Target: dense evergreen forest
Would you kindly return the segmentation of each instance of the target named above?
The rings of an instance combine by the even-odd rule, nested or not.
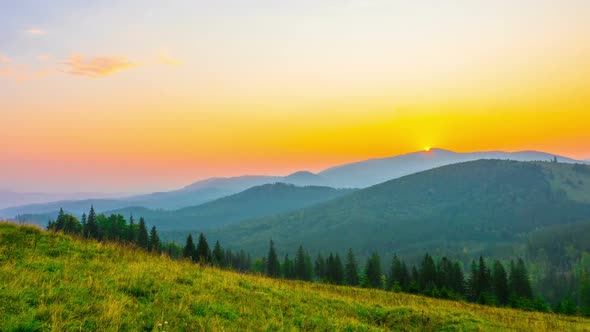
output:
[[[493,306],[505,306],[534,311],[553,312],[570,315],[590,315],[590,275],[588,271],[589,264],[584,265],[576,264],[576,278],[570,276],[567,290],[571,291],[551,305],[533,291],[527,266],[522,258],[506,263],[481,257],[471,262],[467,277],[461,263],[445,257],[437,259],[426,253],[419,264],[410,266],[400,257],[394,256],[386,270],[379,254],[375,251],[361,267],[351,248],[342,260],[339,253],[319,254],[314,258],[300,245],[292,259],[287,253],[282,259],[278,257],[274,242],[270,241],[268,255],[254,260],[243,250],[235,252],[224,250],[218,240],[211,249],[204,234],[200,233],[196,244],[190,233],[183,248],[174,242],[162,243],[155,226],[149,230],[143,217],[136,223],[132,216],[127,220],[121,215],[96,214],[92,206],[88,215],[84,214],[80,220],[61,209],[56,220],[49,220],[47,230],[58,231],[100,241],[111,241],[131,244],[157,254],[165,254],[175,259],[189,259],[194,262],[242,272],[264,274],[271,277],[371,288],[425,295],[437,298],[468,301]],[[582,251],[582,262],[590,263],[590,256]],[[543,280],[545,287],[553,287],[547,275]],[[543,241],[544,232],[536,237],[537,243]],[[558,255],[549,256],[555,259]],[[580,284],[571,285],[574,281]]]

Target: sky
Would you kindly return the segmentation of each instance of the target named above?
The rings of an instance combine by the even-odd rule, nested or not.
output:
[[[206,177],[251,174],[285,175],[298,170],[318,171],[334,165],[371,158],[390,156],[435,147],[459,151],[492,150],[539,150],[581,159],[590,157],[590,1],[421,0],[411,1],[382,0],[214,1],[135,0],[73,1],[0,0],[0,189],[20,191],[73,192],[77,191],[134,192],[174,189]]]

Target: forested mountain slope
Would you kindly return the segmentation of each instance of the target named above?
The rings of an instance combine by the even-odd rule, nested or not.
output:
[[[546,226],[568,223],[590,221],[590,166],[547,162],[521,162],[501,160],[480,160],[446,166],[396,179],[311,207],[288,213],[237,224],[209,234],[229,245],[250,250],[255,253],[263,253],[269,239],[273,239],[282,248],[296,248],[300,243],[313,252],[331,249],[344,252],[350,245],[368,254],[374,250],[384,253],[396,252],[406,256],[427,250],[434,253],[472,256],[482,252],[513,250],[515,243],[524,243],[528,233]]]
[[[243,220],[277,214],[294,210],[336,198],[354,191],[350,189],[336,189],[328,187],[312,186],[299,187],[291,184],[275,183],[253,187],[242,192],[199,205],[171,211],[161,210],[154,210],[138,207],[126,208],[107,212],[107,214],[115,213],[116,214],[142,216],[152,225],[156,225],[161,231],[180,230],[190,230],[201,231],[234,223]]]

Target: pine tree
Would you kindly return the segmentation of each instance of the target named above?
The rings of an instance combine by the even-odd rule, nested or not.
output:
[[[420,276],[416,266],[412,266],[412,271],[410,280],[408,288],[408,292],[413,293],[419,293],[420,291],[420,286],[419,284]]]
[[[56,231],[59,231],[64,229],[65,219],[65,214],[63,210],[63,208],[60,208],[55,224]]]
[[[496,260],[493,265],[492,278],[492,287],[494,295],[498,303],[502,305],[506,305],[508,303],[509,295],[508,281],[506,272],[503,266],[500,262]]]
[[[451,283],[452,285],[453,269],[453,264],[447,257],[443,257],[438,263],[437,272],[437,279],[436,283],[441,292],[445,291],[447,292],[452,289]]]
[[[470,266],[470,274],[468,282],[468,299],[471,301],[475,301],[478,299],[480,292],[478,278],[478,271],[477,264],[473,259]]]
[[[373,288],[382,288],[382,284],[381,280],[382,276],[382,268],[380,256],[375,252],[374,252],[367,261],[365,269],[365,274],[368,284],[367,286]]]
[[[490,270],[488,269],[482,256],[480,256],[479,260],[479,264],[472,260],[471,267],[471,273],[470,278],[468,282],[468,299],[472,301],[476,301],[481,304],[489,304],[494,301],[492,290],[492,279]]]
[[[99,239],[99,232],[98,223],[95,211],[93,207],[93,205],[91,205],[91,206],[88,217],[87,224],[87,230],[86,235],[88,238]]]
[[[318,254],[315,261],[314,269],[316,280],[322,281],[325,279],[326,275],[326,262],[321,254]]]
[[[186,243],[183,249],[183,257],[185,258],[189,258],[194,262],[196,262],[196,249],[194,244],[193,239],[191,234],[189,234],[187,238]]]
[[[212,255],[214,265],[220,267],[225,267],[227,264],[224,252],[219,242],[220,241],[216,241]]]
[[[295,277],[295,270],[293,261],[289,258],[288,254],[286,254],[284,259],[283,268],[283,274],[284,278],[289,279],[294,279]]]
[[[250,270],[252,265],[251,258],[249,252],[247,255],[246,252],[244,250],[240,250],[239,258],[240,264],[240,270],[245,272]]]
[[[555,309],[555,313],[567,315],[575,315],[576,313],[576,305],[574,301],[572,300],[570,296],[567,296],[566,298],[561,301],[557,304]],[[588,298],[588,305],[590,305],[590,298]],[[582,307],[582,311],[584,310]]]
[[[346,261],[345,268],[345,284],[351,286],[358,286],[360,282],[359,275],[358,266],[355,257],[351,248],[349,248]]]
[[[406,290],[408,286],[409,281],[409,277],[406,265],[394,254],[391,265],[389,274],[387,280],[387,287],[386,285],[387,290]]]
[[[148,249],[153,252],[160,252],[161,243],[155,226],[153,226],[150,232],[148,245]]]
[[[481,255],[479,259],[478,272],[478,277],[479,287],[481,292],[489,292],[491,288],[491,277],[490,272],[485,263],[485,261]]]
[[[134,221],[133,215],[130,215],[129,223],[128,234],[127,238],[130,243],[136,243],[137,239],[136,232],[136,227]]]
[[[139,223],[137,244],[140,248],[149,249],[149,242],[148,233],[144,218],[142,217],[141,216]]]
[[[81,219],[81,227],[82,225],[81,234],[84,237],[86,237],[87,227],[87,218],[86,213],[83,213]]]
[[[274,247],[274,242],[270,239],[269,250],[268,255],[266,261],[266,272],[269,277],[277,278],[279,276],[280,272],[280,264],[278,260],[277,254]]]
[[[334,256],[331,251],[326,261],[326,269],[325,278],[328,283],[336,283],[335,279],[335,261]]]
[[[420,280],[419,284],[420,284],[421,291],[429,293],[433,291],[437,286],[437,278],[438,280],[436,266],[432,257],[428,254],[426,254],[422,261],[420,269]]]
[[[228,267],[235,270],[239,270],[239,266],[237,260],[239,259],[239,255],[237,253],[234,257],[234,255],[230,249],[228,249],[224,251],[224,266]]]
[[[196,250],[196,257],[198,262],[204,264],[210,264],[212,259],[212,254],[206,239],[203,233],[200,233],[198,242]]]
[[[55,225],[55,221],[54,221],[50,219],[48,220],[48,224],[46,228],[47,231],[54,231]]]
[[[532,289],[526,268],[523,260],[519,258],[516,264],[511,261],[509,280],[509,289],[512,297],[517,299],[520,298],[529,299],[533,299]]]
[[[305,280],[306,278],[305,253],[303,247],[300,245],[297,251],[296,256],[294,262],[294,266],[295,278],[301,280]]]
[[[453,265],[452,273],[451,278],[451,290],[457,294],[462,296],[465,295],[465,280],[463,270],[459,262],[455,262]]]
[[[334,257],[334,264],[333,262],[334,267],[333,272],[334,270],[334,279],[336,284],[341,285],[344,283],[344,270],[342,262],[340,257],[337,253]]]
[[[306,251],[305,256],[305,261],[304,276],[303,280],[308,281],[312,281],[313,279],[314,269],[311,257]]]
[[[337,284],[343,284],[344,280],[344,269],[340,258],[338,254],[335,255],[331,252],[326,262],[326,281],[330,283]]]

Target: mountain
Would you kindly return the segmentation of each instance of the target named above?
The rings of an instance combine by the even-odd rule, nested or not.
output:
[[[94,198],[106,198],[120,196],[122,194],[96,193],[53,193],[31,192],[24,192],[4,191],[0,190],[0,209],[15,206],[20,206],[30,204],[35,204],[69,200],[81,200],[93,197]]]
[[[160,210],[152,210],[140,207],[133,207],[106,212],[116,214],[142,216],[152,225],[156,225],[160,231],[184,229],[203,230],[228,224],[251,218],[256,218],[294,210],[335,198],[352,192],[352,189],[338,189],[316,186],[307,186],[303,187],[282,183],[275,183],[253,187],[242,192],[215,200],[198,206],[188,207],[172,211]]]
[[[403,176],[446,165],[481,159],[501,159],[523,161],[546,161],[554,159],[554,155],[542,152],[532,151],[524,151],[511,153],[505,152],[479,152],[461,153],[438,149],[432,149],[428,151],[422,151],[386,158],[369,160],[342,165],[330,168],[316,174],[305,171],[296,172],[287,176],[245,176],[222,178],[212,178],[196,182],[178,190],[125,197],[120,199],[104,200],[91,199],[81,202],[63,201],[41,204],[36,204],[0,209],[0,217],[10,218],[20,214],[55,213],[62,207],[72,213],[79,214],[88,209],[89,204],[95,204],[95,208],[100,212],[134,206],[156,209],[174,210],[189,206],[194,206],[236,193],[258,185],[281,182],[302,186],[309,185],[325,186],[337,188],[363,188]],[[582,163],[580,161],[560,156],[555,156],[559,162],[570,163]]]
[[[43,215],[43,222],[46,223],[45,216],[57,215],[60,208],[62,208],[69,213],[80,215],[85,212],[88,212],[91,205],[95,207],[96,211],[103,211],[123,208],[132,205],[133,203],[126,200],[112,199],[86,199],[82,200],[69,200],[38,204],[33,204],[2,209],[0,211],[0,217],[11,218],[27,216],[27,218],[31,217],[34,219],[27,219],[27,221],[37,221],[37,215]]]
[[[334,250],[344,253],[350,246],[366,254],[375,250],[387,254],[397,253],[407,257],[427,251],[437,254],[462,255],[470,257],[484,253],[488,255],[513,255],[530,232],[546,226],[578,222],[590,222],[590,166],[547,162],[522,162],[499,160],[480,160],[444,166],[392,180],[310,207],[289,213],[239,223],[207,234],[235,248],[243,248],[259,255],[264,253],[269,239],[273,239],[278,246],[290,250],[301,244],[312,252]]]
[[[446,150],[433,148],[428,151],[422,151],[386,158],[369,160],[347,164],[326,169],[317,174],[327,180],[326,184],[335,187],[346,187],[363,188],[407,175],[442,166],[457,163],[485,159],[497,159],[521,161],[549,161],[556,157],[558,162],[567,163],[575,163],[580,161],[565,157],[536,151],[505,152],[499,151],[460,153]]]
[[[127,246],[79,239],[62,234],[45,232],[34,228],[0,223],[0,275],[2,316],[0,331],[84,330],[89,331],[194,331],[298,331],[373,331],[392,330],[417,331],[584,331],[590,323],[587,318],[532,312],[437,299],[401,293],[262,277],[258,275],[249,275],[203,266],[199,267],[185,260],[177,261]]]
[[[39,204],[30,204],[0,209],[0,217],[9,218],[19,215],[56,213],[61,208],[71,213],[79,215],[88,210],[90,205],[94,205],[96,211],[102,212],[129,207],[143,207],[151,209],[157,209],[174,210],[186,207],[199,205],[220,198],[237,193],[252,187],[270,183],[283,182],[300,186],[313,185],[321,185],[326,182],[319,176],[309,172],[298,172],[285,177],[271,176],[246,176],[223,178],[212,178],[196,182],[178,190],[131,196],[118,199],[96,199],[74,200],[63,200]]]

